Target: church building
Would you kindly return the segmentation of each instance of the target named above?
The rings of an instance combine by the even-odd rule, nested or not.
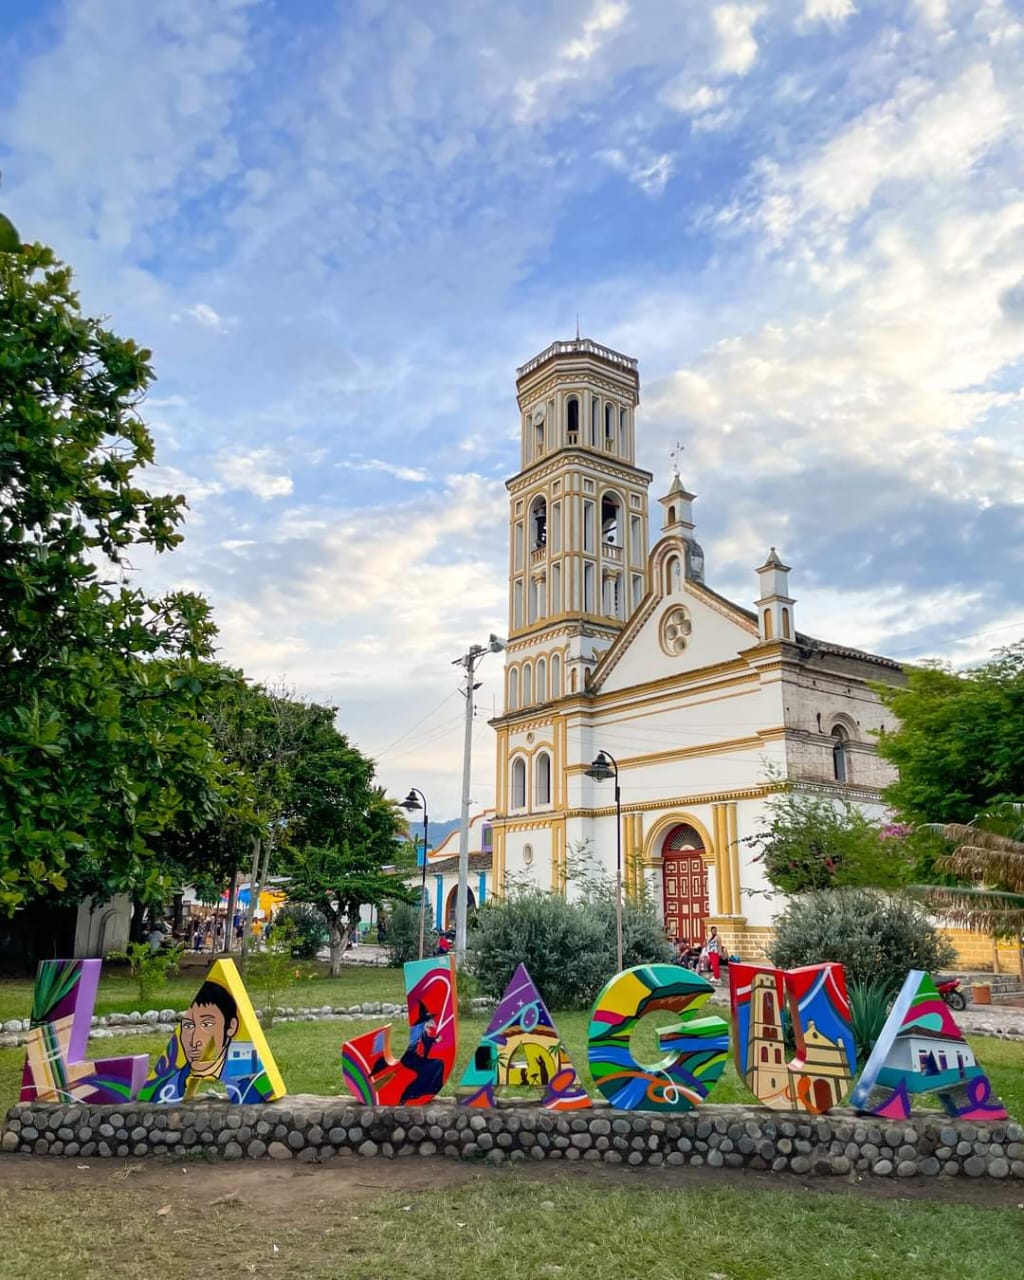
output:
[[[769,796],[787,782],[825,796],[849,799],[873,815],[882,813],[881,791],[894,776],[874,747],[889,715],[869,685],[902,680],[900,663],[800,632],[787,567],[773,547],[751,572],[751,600],[739,604],[719,594],[696,535],[692,494],[676,473],[653,509],[658,529],[651,545],[650,472],[637,465],[637,361],[585,338],[554,343],[516,371],[521,430],[521,467],[509,481],[508,626],[503,713],[491,722],[498,733],[492,892],[512,877],[572,895],[574,854],[581,852],[612,876],[619,856],[627,894],[646,882],[671,935],[694,942],[716,925],[729,951],[751,960],[760,956],[778,907],[749,843]],[[587,772],[601,752],[607,765],[594,778]]]

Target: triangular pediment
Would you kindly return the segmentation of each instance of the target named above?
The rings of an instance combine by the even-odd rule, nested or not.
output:
[[[754,615],[700,584],[684,580],[671,592],[652,591],[644,598],[610,648],[601,656],[588,687],[592,693],[618,691],[738,659],[742,653],[758,643],[758,629]]]

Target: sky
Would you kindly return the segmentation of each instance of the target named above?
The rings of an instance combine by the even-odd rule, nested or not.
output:
[[[185,493],[191,506],[182,548],[136,567],[141,586],[200,589],[213,604],[223,660],[339,707],[339,722],[397,796],[418,786],[438,820],[459,812],[463,709],[454,659],[506,630],[507,479],[518,466],[515,366],[576,330],[640,360],[638,463],[656,474],[651,500],[668,487],[671,445],[680,440],[711,586],[748,606],[758,593],[755,569],[773,543],[789,565],[801,631],[901,658],[971,663],[1024,635],[1024,11],[999,0],[779,0],[775,3],[616,0],[8,0],[0,8],[0,202],[25,239],[43,240],[74,266],[84,308],[152,350],[158,379],[142,411],[158,446],[146,487]],[[501,657],[488,656],[480,669],[471,793],[475,805],[491,803]]]

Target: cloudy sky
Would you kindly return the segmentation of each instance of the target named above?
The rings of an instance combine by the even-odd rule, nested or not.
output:
[[[756,593],[755,567],[773,542],[789,562],[802,630],[901,657],[942,656],[962,664],[1024,634],[1024,76],[1024,17],[999,0],[780,0],[758,4],[654,0],[7,0],[0,25],[0,200],[25,237],[47,241],[76,267],[85,307],[153,349],[159,379],[146,408],[161,463],[149,484],[186,492],[192,508],[184,548],[138,569],[147,585],[198,587],[213,601],[226,660],[341,706],[341,722],[397,793],[420,786],[438,819],[458,813],[462,706],[452,659],[505,625],[505,479],[517,466],[514,366],[575,329],[639,358],[642,380],[639,461],[666,483],[670,443],[682,439],[712,586],[747,604]],[[483,804],[493,791],[490,713],[497,699],[500,658],[483,664],[472,793]]]

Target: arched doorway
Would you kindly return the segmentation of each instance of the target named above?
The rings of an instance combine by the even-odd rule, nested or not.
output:
[[[446,900],[444,919],[444,930],[456,929],[456,911],[458,888],[457,883],[450,891]],[[476,904],[473,890],[467,886],[467,913],[475,909]]]
[[[664,919],[667,934],[679,940],[686,940],[692,943],[702,943],[706,936],[709,911],[708,880],[702,838],[692,826],[681,824],[671,829],[664,838],[661,851],[662,863]]]

